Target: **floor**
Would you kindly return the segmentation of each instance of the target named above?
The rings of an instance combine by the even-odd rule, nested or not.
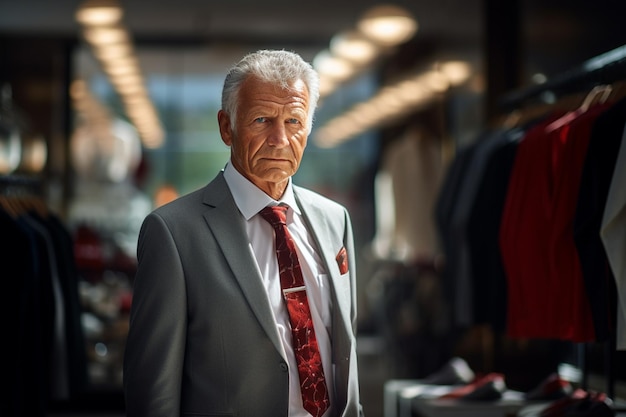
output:
[[[362,338],[359,341],[359,368],[361,395],[361,401],[364,411],[365,417],[383,417],[383,404],[384,384],[386,381],[395,377],[392,370],[395,367],[390,364],[389,359],[385,353],[385,345],[376,337]]]

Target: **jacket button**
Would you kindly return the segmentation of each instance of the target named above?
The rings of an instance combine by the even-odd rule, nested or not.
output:
[[[280,365],[279,365],[281,370],[285,372],[289,371],[288,370],[288,365],[285,363],[280,363]]]

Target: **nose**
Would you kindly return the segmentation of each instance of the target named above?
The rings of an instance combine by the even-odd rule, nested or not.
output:
[[[288,132],[284,123],[276,122],[271,124],[272,125],[267,138],[267,144],[273,147],[281,148],[287,146],[289,143]]]

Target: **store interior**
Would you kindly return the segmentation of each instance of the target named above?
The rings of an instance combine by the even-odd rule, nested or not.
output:
[[[573,392],[599,394],[592,400],[610,408],[576,415],[626,415],[626,339],[620,278],[626,278],[614,259],[626,259],[623,245],[608,248],[600,229],[610,191],[619,188],[620,142],[626,121],[626,32],[623,28],[624,5],[615,0],[457,0],[332,2],[325,0],[296,5],[280,0],[219,2],[150,0],[0,0],[0,258],[6,268],[2,315],[6,324],[3,369],[13,388],[1,391],[1,416],[124,416],[122,361],[131,303],[138,234],[144,217],[156,207],[207,184],[228,160],[229,150],[220,139],[216,116],[225,73],[243,54],[260,49],[285,49],[297,52],[318,70],[321,80],[321,97],[304,160],[293,181],[343,203],[350,212],[354,223],[358,277],[358,344],[362,403],[367,417],[496,416],[533,416],[527,396],[555,376]],[[470,372],[460,386],[488,377],[491,396],[472,401],[473,411],[438,410],[424,406],[423,385],[447,370]],[[588,142],[558,160],[566,139],[546,151],[550,134],[531,129],[540,118],[553,118],[549,129],[577,131],[563,117],[583,114],[602,106],[603,128],[584,127]],[[396,38],[383,38],[366,28],[379,17],[401,22]],[[24,227],[41,228],[43,223],[50,234],[46,248],[34,248],[23,234]],[[559,217],[544,219],[541,197],[558,189]],[[87,13],[95,8],[117,8],[110,22],[91,22]],[[505,393],[518,395],[508,408],[497,408]],[[624,221],[610,232],[615,236],[626,236]],[[586,304],[566,303],[572,293]],[[626,206],[615,209],[626,218]]]

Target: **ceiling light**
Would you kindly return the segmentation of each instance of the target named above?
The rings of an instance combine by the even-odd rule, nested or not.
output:
[[[91,28],[84,31],[84,37],[94,47],[111,44],[115,44],[128,42],[128,35],[125,29],[120,27],[98,27],[96,28]]]
[[[127,58],[129,59],[116,60],[104,63],[103,68],[106,74],[110,75],[111,77],[122,76],[132,74],[140,74],[140,70],[137,62],[131,58]]]
[[[164,135],[154,107],[147,94],[139,66],[133,48],[131,36],[122,21],[122,10],[117,0],[86,0],[76,12],[76,20],[83,25],[83,36],[98,59],[107,76],[124,103],[127,116],[137,129],[145,145],[149,147],[158,147],[163,143]],[[132,94],[139,94],[139,98]]]
[[[113,43],[115,44],[95,45],[93,52],[97,58],[102,61],[107,61],[130,56],[134,55],[133,49],[131,43]]]
[[[137,80],[131,82],[131,77],[135,77],[132,75],[129,77],[124,76],[124,78],[116,79],[113,83],[116,88],[125,101],[126,97],[131,97],[134,95],[147,95],[145,88],[140,77],[137,77]]]
[[[469,78],[471,70],[470,66],[467,62],[461,61],[449,61],[441,64],[440,69],[442,73],[446,76],[451,84],[456,85],[462,84],[464,82]]]
[[[375,58],[378,51],[378,46],[374,43],[362,33],[357,31],[347,31],[335,35],[331,40],[330,45],[330,49],[333,54],[338,57],[344,58],[358,65],[364,65],[370,62]]]
[[[391,5],[382,5],[373,8],[365,13],[358,23],[359,29],[367,36],[377,42],[384,45],[396,45],[404,42],[408,40],[414,35],[417,30],[418,26],[417,22],[408,11],[399,7]]]
[[[451,80],[444,74],[438,71],[429,71],[428,73],[424,74],[423,78],[425,83],[433,90],[437,92],[442,92],[448,89],[450,85]]]
[[[113,0],[88,0],[81,5],[77,11],[75,17],[78,22],[84,25],[91,26],[110,25],[119,23],[121,21],[123,13],[122,9],[117,1]]]
[[[344,80],[350,77],[354,72],[353,65],[348,61],[342,58],[337,57],[333,55],[327,50],[323,50],[316,55],[313,61],[313,65],[317,71],[321,76],[327,76],[333,80]]]

